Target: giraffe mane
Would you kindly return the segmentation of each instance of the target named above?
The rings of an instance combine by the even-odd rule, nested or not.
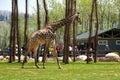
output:
[[[55,31],[59,28],[60,28],[67,23],[72,22],[72,17],[74,19],[75,16],[79,16],[79,13],[76,13],[72,15],[67,17],[67,18],[62,19],[55,22],[50,23],[45,26],[45,28],[49,29],[54,32]],[[61,22],[61,23],[60,24],[60,22]],[[58,24],[60,25],[57,25]]]

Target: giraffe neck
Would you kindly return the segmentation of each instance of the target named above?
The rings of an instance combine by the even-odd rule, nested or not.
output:
[[[50,29],[54,32],[55,31],[59,28],[60,28],[66,24],[67,23],[71,23],[77,16],[78,18],[78,14],[74,14],[74,15],[68,17],[64,19],[60,20],[59,21],[48,24],[46,27]]]

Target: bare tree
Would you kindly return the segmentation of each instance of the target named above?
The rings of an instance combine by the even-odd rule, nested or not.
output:
[[[18,50],[18,62],[20,62],[21,50],[20,42],[21,40],[19,31],[18,22],[19,21],[18,18],[18,2],[19,1],[15,0],[16,8],[16,30],[17,36],[17,40],[18,48],[17,46]]]
[[[41,26],[40,15],[39,16],[40,13],[39,8],[40,10],[39,4],[39,0],[36,1],[37,5],[37,20],[38,30],[40,30]],[[37,62],[39,57],[39,52],[40,52],[38,47],[37,54]]]
[[[93,13],[95,8],[95,12],[96,22],[95,24],[96,24],[95,28],[96,26],[95,39],[94,37],[95,46],[94,44],[95,48],[95,52],[94,50],[95,54],[94,60],[95,58],[94,62],[96,62],[97,53],[98,43],[98,35],[97,37],[98,31],[98,19],[97,6],[97,0],[93,0],[92,4],[92,8],[90,18],[89,32],[88,44],[87,57],[87,63],[89,63],[89,59],[91,51],[90,50],[91,46],[92,48],[92,36],[91,38],[92,32],[92,24],[93,20],[92,22],[93,18]]]
[[[70,29],[71,23],[67,23],[65,27],[64,38],[64,47],[65,45],[64,49],[63,62],[66,64],[70,63],[69,62],[68,58],[69,56],[69,46],[71,45],[70,42]],[[65,17],[67,17],[73,14],[73,0],[66,0],[66,10]]]
[[[98,22],[98,14],[97,10],[98,12],[97,7],[97,0],[93,0],[95,1],[94,5],[95,3],[95,12],[96,20],[96,24],[95,28],[96,26],[96,31],[94,40],[95,44],[95,53],[94,62],[97,62],[97,58],[98,48],[98,31],[99,27]]]
[[[44,25],[48,24],[49,21],[48,10],[47,8],[46,0],[43,0],[43,4],[44,4],[44,10],[45,10],[45,22]],[[45,53],[47,53],[48,52],[48,47],[47,47],[44,45],[45,46],[45,50],[44,49],[43,58],[42,61],[46,60],[45,58],[47,58],[45,57],[46,56]],[[46,49],[47,48],[47,49]]]
[[[10,57],[9,62],[12,63],[10,62],[15,61],[16,45],[16,40],[20,39],[19,38],[19,34],[18,25],[18,7],[17,0],[12,0],[12,9],[11,22],[11,27],[10,40]],[[20,42],[18,40],[19,45],[20,46]],[[19,49],[18,51],[20,52],[20,48],[19,46]],[[19,52],[19,56],[20,54]],[[17,34],[16,35],[16,33],[17,33]],[[17,37],[16,38],[16,36],[17,36]],[[20,59],[19,60],[20,62]]]
[[[90,18],[89,31],[88,46],[87,55],[87,65],[89,62],[89,58],[91,53],[90,49],[92,46],[92,36],[91,38],[92,32],[92,23],[93,17],[94,5],[94,0],[92,2],[92,6]]]
[[[45,13],[45,25],[48,24],[49,20],[48,11],[47,7],[46,0],[43,0],[44,7]]]
[[[25,0],[25,5],[26,3],[25,8],[25,23],[24,36],[24,46],[25,50],[27,47],[28,35],[28,0]]]
[[[76,43],[76,28],[75,30],[76,23],[77,22],[73,21],[73,60],[75,63],[76,59],[76,53],[75,49]],[[73,13],[76,13],[76,0],[72,0],[74,1],[73,4]]]
[[[39,4],[39,0],[37,0],[37,18],[38,30],[40,30],[41,26],[40,25],[41,23],[40,18],[40,14],[39,16],[40,13],[39,8],[40,10]]]
[[[13,28],[14,30],[13,23],[13,19],[14,13],[13,12],[14,6],[13,8],[14,2],[13,0],[12,1],[12,7],[11,20],[11,24],[10,37],[10,46],[9,44],[10,48],[10,51],[9,56],[10,56],[9,60],[10,64],[13,60],[13,57],[12,59],[13,56],[12,57],[13,52],[13,48],[12,50],[13,46]]]

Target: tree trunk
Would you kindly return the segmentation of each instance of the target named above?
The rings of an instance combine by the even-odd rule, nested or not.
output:
[[[48,11],[47,7],[46,0],[43,0],[44,7],[45,13],[45,21],[44,25],[48,24],[49,20]],[[48,51],[49,46],[48,48],[45,43],[44,47],[45,46],[43,53],[43,60],[41,61],[45,61],[46,58],[45,53],[49,52]]]
[[[37,0],[37,20],[38,30],[40,30],[41,26],[40,16],[39,13],[40,15],[39,8],[40,10],[39,5],[39,1]],[[38,61],[40,49],[38,47],[37,54],[37,61]]]
[[[39,13],[40,15],[39,9],[40,9],[39,5],[39,1],[37,0],[37,20],[38,30],[40,30],[41,26],[40,27],[41,22],[40,20],[40,16]]]
[[[69,53],[70,39],[70,29],[71,23],[67,23],[65,26],[64,39],[64,47],[65,45],[64,49],[63,62],[66,64],[70,63],[69,62],[68,57],[69,59]],[[67,17],[73,14],[73,0],[66,0],[66,10],[65,17]]]
[[[76,28],[76,23],[77,22],[73,21],[73,62],[77,61],[76,60],[76,53],[75,49],[76,43],[76,31],[75,26]],[[73,5],[74,9],[73,7],[73,13],[76,13],[76,0],[74,0],[74,7]]]
[[[45,13],[45,25],[48,24],[49,20],[48,11],[46,3],[46,0],[43,0],[44,7]]]
[[[98,22],[98,18],[97,5],[97,0],[94,0],[95,2],[94,1],[95,5],[95,9],[96,21],[96,27],[95,25],[96,29],[95,38],[94,40],[95,44],[95,51],[94,62],[96,63],[97,62],[97,58],[98,48],[98,31],[99,27]]]
[[[11,29],[12,27],[11,32],[10,45],[10,58],[9,62],[15,61],[16,47],[16,41],[17,37],[16,39],[17,34],[16,36],[18,24],[18,11],[17,0],[12,0],[12,12],[11,25]]]
[[[12,47],[13,51],[13,55],[12,53],[13,61],[15,61],[15,57],[16,47],[15,48],[16,42],[16,33],[15,35],[16,31],[16,9],[15,0],[14,0],[13,9],[13,14],[14,12],[13,17],[13,49]]]
[[[64,50],[63,54],[64,52],[63,57],[63,63],[66,63],[67,65],[68,61],[68,54],[69,52],[68,39],[67,39],[69,36],[68,32],[69,30],[67,26],[68,26],[66,23],[65,27],[64,38]],[[68,5],[69,1],[67,0],[66,1],[66,6],[65,17],[67,17],[68,13]]]
[[[92,23],[93,17],[94,5],[94,0],[93,0],[92,4],[92,8],[91,12],[90,19],[89,32],[88,44],[87,57],[87,65],[89,62],[89,58],[91,53],[90,49],[92,46],[92,36],[91,38],[92,32]]]
[[[25,23],[24,36],[24,45],[25,51],[27,49],[27,45],[28,37],[28,0],[26,0],[25,3],[26,4],[25,9],[26,10],[25,13]]]
[[[13,48],[12,50],[13,46],[13,15],[14,15],[13,11],[13,7],[14,1],[12,0],[12,7],[11,20],[11,24],[10,37],[10,43],[9,48],[10,46],[10,50],[9,57],[10,55],[9,62],[10,63],[14,60],[12,60]]]
[[[20,36],[18,24],[18,4],[17,0],[16,1],[16,28],[17,38],[18,50],[18,62],[20,62],[21,51],[20,40],[21,42]]]
[[[97,60],[98,44],[98,35],[97,37],[98,33],[98,19],[97,6],[97,0],[93,0],[92,5],[92,7],[90,19],[89,33],[88,45],[87,56],[87,63],[89,63],[89,58],[91,53],[90,48],[92,48],[92,36],[91,38],[92,32],[92,25],[93,21],[92,23],[93,17],[93,13],[95,8],[95,13],[96,21],[95,25],[96,29],[94,40],[94,44],[95,42],[94,46],[95,50],[94,53],[95,53],[94,56],[95,54],[94,59],[95,64]],[[93,51],[92,50],[92,52],[93,52]]]

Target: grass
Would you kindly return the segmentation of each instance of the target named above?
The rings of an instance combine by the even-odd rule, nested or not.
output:
[[[114,62],[106,62],[102,63],[102,62],[87,64],[84,62],[74,62],[76,63],[71,62],[70,64],[65,64],[61,63],[62,67],[63,67],[62,69],[58,69],[58,68],[55,62],[47,62],[46,65],[46,69],[42,69],[42,67],[39,68],[41,69],[36,69],[35,65],[34,67],[34,62],[29,62],[25,64],[25,68],[23,69],[21,69],[21,64],[16,62],[14,63],[10,63],[2,61],[0,61],[0,80],[119,80],[120,78],[120,63]],[[39,63],[40,66],[43,64]]]

